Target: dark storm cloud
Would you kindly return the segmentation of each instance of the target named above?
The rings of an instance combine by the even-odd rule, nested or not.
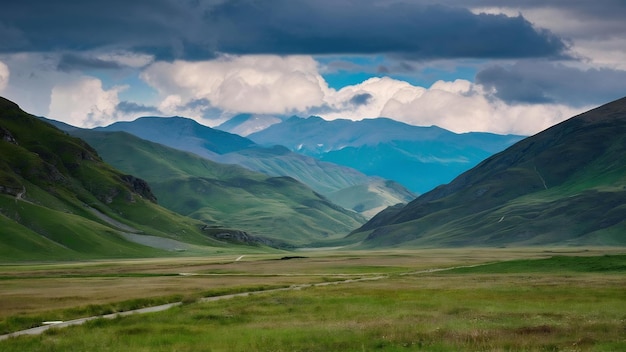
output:
[[[626,13],[626,6],[623,0],[598,0],[594,1],[584,0],[509,0],[505,1],[499,0],[424,0],[423,3],[442,4],[449,6],[478,7],[501,7],[518,8],[522,10],[528,9],[547,8],[558,9],[583,15],[586,17],[600,17],[608,19],[613,18],[622,18]]]
[[[202,59],[211,58],[218,53],[248,54],[259,53],[284,54],[371,54],[375,53],[390,54],[416,59],[472,57],[484,58],[562,57],[567,49],[563,41],[548,31],[536,29],[521,16],[512,18],[500,15],[476,15],[461,7],[425,6],[418,4],[397,2],[391,3],[372,0],[282,0],[266,1],[244,0],[143,0],[75,1],[21,0],[4,7],[0,15],[0,30],[11,34],[0,46],[0,51],[80,51],[98,49],[119,49],[153,54],[159,59]]]
[[[565,33],[570,34],[579,39],[583,38],[588,39],[615,36],[620,36],[626,33],[626,28],[623,24],[626,17],[626,2],[622,0],[552,0],[548,1],[542,0],[509,0],[505,1],[499,0],[432,0],[433,3],[443,3],[449,6],[458,6],[472,8],[506,7],[522,11],[539,9],[546,10],[554,10],[561,15],[554,17],[555,22],[564,17],[575,21],[580,25],[560,29]]]
[[[119,69],[124,67],[118,63],[113,61],[109,61],[91,57],[87,57],[74,54],[65,54],[61,56],[61,57],[57,66],[57,69],[68,72],[76,70],[93,69]]]
[[[150,53],[154,52],[163,57],[187,56],[186,49],[196,53],[198,46],[203,46],[198,22],[200,18],[196,11],[201,7],[196,1],[156,0],[117,0],[99,1],[93,0],[75,1],[22,0],[12,2],[10,6],[3,6],[0,12],[0,28],[9,28],[14,35],[7,40],[3,38],[0,50],[4,52],[25,51],[86,51],[96,49],[113,49],[136,50]],[[203,55],[209,55],[206,48]]]
[[[16,50],[20,50],[29,46],[27,45],[29,44],[22,31],[13,26],[7,25],[0,19],[0,38],[3,38],[0,41],[0,52]],[[0,18],[3,16],[0,13]]]
[[[574,106],[581,106],[604,103],[622,97],[626,94],[626,71],[607,69],[594,69],[582,70],[560,64],[548,62],[522,61],[507,67],[495,65],[486,68],[476,74],[476,83],[496,89],[496,96],[507,102],[520,103],[542,103],[549,102],[564,103]]]
[[[226,52],[241,53],[316,54],[349,53],[360,54],[391,53],[417,59],[472,57],[479,58],[561,57],[567,48],[563,41],[546,30],[537,30],[521,16],[513,18],[500,15],[472,14],[469,10],[435,5],[430,6],[408,3],[377,4],[372,1],[329,0],[303,1],[282,0],[259,2],[252,0],[231,0],[214,8],[206,14],[207,22],[215,24],[214,40],[217,48]]]

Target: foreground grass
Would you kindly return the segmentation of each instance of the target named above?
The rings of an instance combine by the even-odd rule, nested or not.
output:
[[[0,350],[7,351],[328,351],[416,350],[437,351],[613,351],[626,350],[626,304],[624,267],[626,256],[551,258],[540,260],[523,260],[457,270],[474,270],[474,272],[446,272],[411,274],[397,272],[386,279],[262,294],[223,301],[187,304],[164,312],[109,320],[99,319],[82,326],[50,331],[40,336],[15,338],[0,342]],[[261,261],[260,265],[285,265],[297,270],[316,265],[323,261],[330,263],[327,274],[344,268],[346,261],[323,257],[288,263]],[[401,267],[407,258],[401,256],[391,260],[393,268]],[[568,262],[571,270],[565,270],[555,263]],[[501,265],[515,266],[515,270],[502,270]],[[371,261],[384,260],[376,255]],[[360,261],[354,257],[349,261]]]
[[[624,336],[625,303],[622,277],[600,277],[558,278],[542,275],[508,277],[500,276],[478,279],[472,277],[431,275],[427,277],[403,277],[380,281],[260,295],[221,302],[192,304],[160,313],[109,320],[97,320],[84,326],[51,331],[41,336],[12,339],[0,344],[4,351],[175,351],[341,351],[421,349],[431,351],[466,350],[525,350],[534,351],[589,350],[617,351],[626,349],[626,340]]]

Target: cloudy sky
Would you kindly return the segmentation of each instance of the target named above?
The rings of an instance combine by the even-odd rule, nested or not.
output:
[[[4,0],[0,14],[0,95],[19,103],[24,110],[86,128],[148,115],[190,117],[212,127],[239,113],[359,119],[385,116],[416,125],[437,125],[456,132],[481,131],[530,135],[590,108],[626,95],[626,2],[622,0],[445,0],[441,1],[415,0],[124,0],[94,1]]]

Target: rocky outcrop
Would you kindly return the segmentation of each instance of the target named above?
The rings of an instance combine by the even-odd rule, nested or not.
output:
[[[21,187],[13,187],[4,185],[0,185],[0,193],[2,194],[6,194],[17,197],[19,195],[25,193],[25,188]]]
[[[282,248],[286,245],[267,238],[251,235],[244,231],[212,227],[208,225],[204,225],[202,228],[202,232],[215,239],[228,242],[241,243],[251,245],[263,245],[273,247],[278,247]]]
[[[124,183],[129,186],[133,193],[137,194],[150,201],[157,204],[157,197],[153,194],[151,189],[148,183],[144,180],[131,175],[122,175],[121,178]]]
[[[19,145],[17,141],[10,132],[10,131],[5,128],[1,127],[0,128],[0,139],[15,145]]]

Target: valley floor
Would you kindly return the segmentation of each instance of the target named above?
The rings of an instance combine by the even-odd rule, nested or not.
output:
[[[224,351],[307,350],[312,351],[347,350],[482,350],[494,351],[517,350],[539,351],[552,350],[626,350],[626,298],[623,294],[626,283],[626,248],[520,248],[516,249],[468,249],[360,252],[307,252],[289,256],[255,255],[203,258],[160,259],[0,266],[0,335],[39,325],[45,321],[61,321],[174,302],[183,303],[165,311],[110,319],[94,319],[80,326],[49,330],[38,336],[21,336],[0,341],[1,351],[108,351],[125,350],[134,351],[209,350]],[[239,295],[218,302],[208,297],[263,290],[268,292],[252,295]]]

